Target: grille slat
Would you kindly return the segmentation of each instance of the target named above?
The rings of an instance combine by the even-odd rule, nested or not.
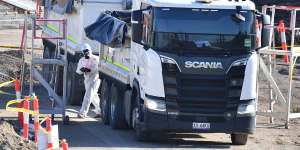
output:
[[[196,97],[185,97],[179,96],[177,100],[179,102],[194,103],[209,103],[207,104],[212,103],[224,103],[227,101],[223,98],[216,98],[200,97],[202,98]]]
[[[227,111],[231,111],[235,109],[236,105],[240,98],[240,94],[243,82],[245,67],[232,67],[226,75],[210,75],[192,74],[188,74],[179,72],[168,72],[168,68],[163,65],[163,76],[165,88],[165,92],[166,100],[170,109],[178,109],[179,112],[183,114],[205,114],[209,115],[214,114],[218,114],[222,115]]]

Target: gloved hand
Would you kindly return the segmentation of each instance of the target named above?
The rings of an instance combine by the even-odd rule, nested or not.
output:
[[[84,72],[88,72],[92,71],[88,68],[84,67],[80,69],[80,71]]]

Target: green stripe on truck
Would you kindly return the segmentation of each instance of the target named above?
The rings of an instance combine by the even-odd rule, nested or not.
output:
[[[54,27],[48,24],[46,24],[46,28],[47,27],[52,30],[58,33],[59,32],[58,29],[57,29]],[[78,43],[80,42],[75,39],[69,36],[67,36],[67,39],[76,43],[76,44],[80,44]],[[60,36],[61,35],[64,33],[60,32]]]
[[[131,70],[127,67],[116,62],[112,62],[112,60],[106,57],[103,57],[103,59],[113,64],[114,65],[115,65],[119,67],[128,71],[129,71]]]

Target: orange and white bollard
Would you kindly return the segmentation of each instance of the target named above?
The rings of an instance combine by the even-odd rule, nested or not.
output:
[[[39,8],[38,11],[38,19],[41,19],[42,11],[42,10],[41,6],[37,7]]]
[[[260,41],[261,39],[260,26],[257,18],[256,20],[256,37],[257,43],[257,47],[260,47],[261,46],[261,42]]]
[[[23,135],[25,139],[28,139],[28,135],[29,121],[29,114],[27,113],[23,113],[23,120],[24,118],[23,127]],[[29,99],[29,97],[25,97],[24,105],[24,109],[29,110],[29,101],[26,99]]]
[[[16,78],[15,82],[15,86],[16,96],[17,100],[20,100],[21,99],[20,84],[18,79]],[[22,127],[23,125],[23,112],[18,112],[18,117],[20,126]],[[23,107],[21,102],[17,104],[18,109],[19,108],[22,108]]]
[[[286,40],[285,30],[284,21],[282,20],[280,20],[280,26],[279,24],[281,36],[282,48],[282,50],[287,51],[287,47]],[[287,63],[289,62],[289,59],[287,55],[284,55],[284,62]]]
[[[37,132],[39,128],[39,116],[35,115],[37,116],[34,116],[34,128],[35,142],[37,142],[38,138],[37,140],[38,135],[37,137]],[[39,113],[39,106],[38,99],[35,97],[34,96],[33,103],[33,110],[38,113]]]
[[[62,141],[62,146],[63,150],[68,150],[68,144],[64,138]]]
[[[48,140],[47,147],[48,149],[53,147],[53,145],[51,135],[51,128],[52,124],[51,123],[51,119],[48,117],[47,116],[46,123],[46,129],[48,133]]]

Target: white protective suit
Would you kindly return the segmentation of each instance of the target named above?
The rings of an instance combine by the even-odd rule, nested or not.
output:
[[[91,51],[89,59],[87,59],[84,57],[83,57],[79,60],[76,72],[79,74],[84,74],[84,83],[86,92],[85,93],[83,101],[82,106],[79,113],[82,115],[86,116],[87,114],[91,103],[93,104],[95,108],[94,112],[97,114],[100,114],[100,108],[99,106],[100,100],[98,96],[98,89],[100,85],[100,81],[98,71],[98,64],[99,60],[98,56],[93,55]],[[92,71],[89,72],[83,72],[79,69],[84,68],[82,67],[88,68]]]

